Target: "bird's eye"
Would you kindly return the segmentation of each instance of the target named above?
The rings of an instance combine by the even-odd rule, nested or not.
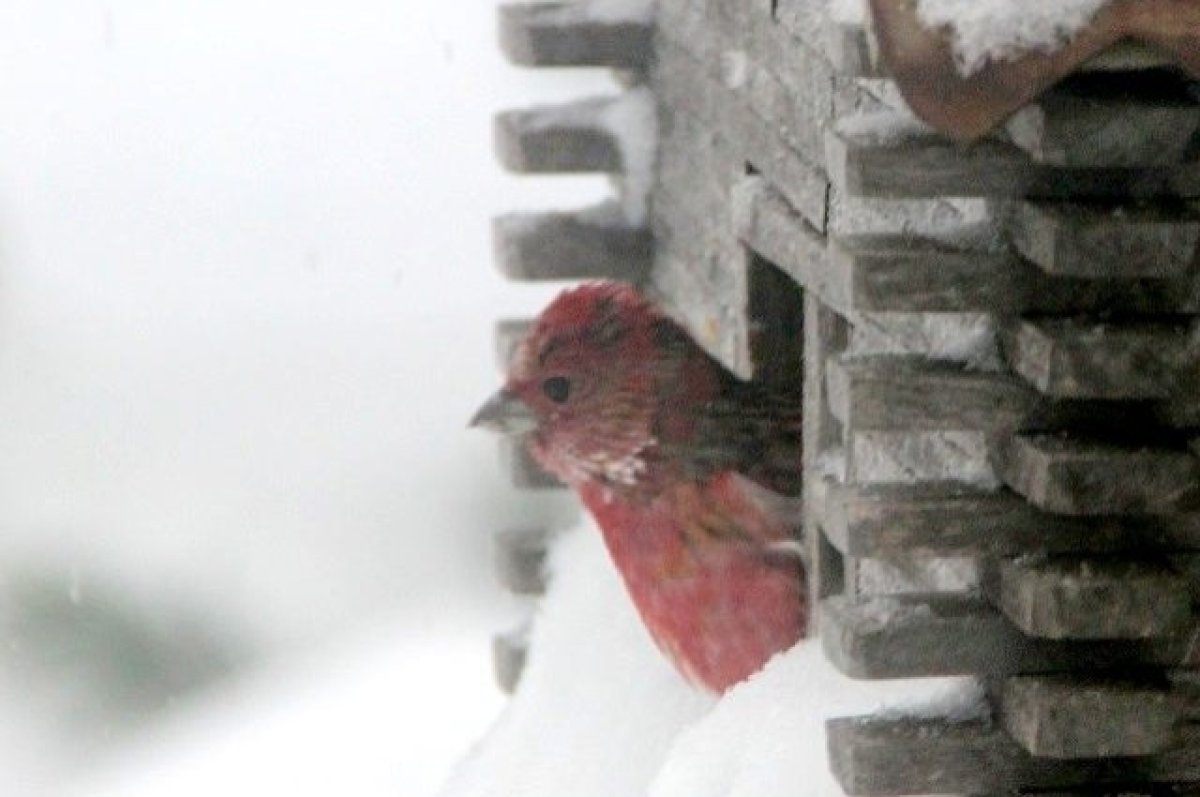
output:
[[[552,401],[560,404],[565,402],[569,397],[571,390],[571,386],[570,381],[565,377],[559,376],[555,376],[546,379],[542,384],[542,389],[545,395]]]

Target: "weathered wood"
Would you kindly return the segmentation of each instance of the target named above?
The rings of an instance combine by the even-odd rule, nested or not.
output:
[[[1158,406],[1148,403],[1117,404],[1087,399],[1062,399],[1042,396],[1020,380],[1006,373],[977,370],[948,361],[906,354],[840,356],[826,365],[826,376],[830,410],[855,436],[868,432],[972,431],[992,437],[1016,431],[1053,431],[1073,428],[1082,424],[1091,429],[1112,429],[1124,432],[1138,425],[1148,428],[1163,422]]]
[[[784,195],[790,204],[817,229],[825,229],[828,182],[816,163],[808,161],[781,139],[775,126],[765,124],[741,95],[730,90],[706,74],[704,66],[681,48],[663,39],[656,47],[657,56],[651,75],[651,87],[662,107],[693,115],[710,129],[730,142],[735,142],[745,162],[768,169],[773,183]]]
[[[653,56],[652,42],[653,28],[649,20],[639,21],[608,20],[592,8],[601,4],[601,0],[592,3],[585,1],[555,2],[509,3],[498,7],[498,30],[501,49],[512,63],[527,66],[594,66],[620,68],[637,68],[645,66]]]
[[[498,369],[503,373],[506,372],[517,347],[524,339],[532,327],[534,321],[527,319],[501,319],[494,326],[494,352]]]
[[[913,311],[928,312],[985,311],[999,313],[1096,313],[1118,308],[1125,313],[1158,314],[1190,313],[1200,310],[1200,277],[1186,275],[1176,280],[1097,280],[1051,276],[1011,252],[972,248],[926,237],[903,235],[858,235],[829,239],[829,283],[849,286],[850,307],[860,311],[896,312]]]
[[[762,176],[752,175],[738,183],[731,195],[733,229],[740,240],[786,273],[807,291],[821,298],[822,302],[845,316],[849,311],[848,287],[838,282],[828,267],[825,238],[808,220],[794,210],[772,185]]]
[[[493,131],[494,149],[501,163],[515,173],[618,172],[624,167],[620,144],[606,117],[618,100],[606,97],[582,100],[567,104],[501,112],[494,118]]]
[[[529,452],[524,438],[505,436],[499,442],[503,468],[508,474],[511,482],[516,488],[537,490],[562,488],[563,484],[555,477],[545,471],[533,458]]]
[[[1031,268],[1018,258],[1004,252],[951,246],[932,239],[899,234],[884,235],[860,235],[832,238],[829,244],[829,267],[848,287],[852,305],[859,310],[941,312],[969,310],[1016,311],[1028,306],[1034,280]]]
[[[493,221],[494,257],[502,273],[515,280],[559,280],[593,278],[611,278],[638,282],[649,269],[653,251],[653,238],[648,228],[631,226],[621,208],[614,201],[574,213],[520,213],[501,216]]]
[[[1180,75],[1162,71],[1094,75],[1077,75],[1061,83],[1012,115],[1005,125],[1011,140],[1028,153],[1035,161],[1066,166],[1128,166],[1139,167],[1177,163],[1186,160],[1193,135],[1200,129],[1200,105],[1189,93],[1187,84]]]
[[[671,131],[664,134],[664,145],[675,151],[663,153],[651,214],[656,250],[655,262],[651,277],[652,288],[660,294],[667,309],[685,324],[695,339],[729,369],[747,378],[752,374],[749,346],[750,332],[744,310],[748,296],[747,262],[750,256],[731,231],[728,210],[729,189],[738,174],[744,171],[744,161],[734,157],[723,141],[692,135],[701,125],[687,114],[667,112],[672,120]],[[687,175],[688,161],[694,159],[693,177]],[[679,177],[668,183],[663,181],[678,171]]]
[[[829,595],[840,593],[847,584],[846,569],[849,564],[827,541],[821,529],[824,483],[821,472],[833,462],[845,460],[841,427],[829,411],[826,393],[824,369],[828,358],[844,350],[848,342],[848,324],[809,291],[804,296],[804,343],[805,353],[803,391],[803,468],[804,538],[808,546],[810,566],[814,568],[813,577],[809,580],[810,598],[814,603]],[[818,611],[815,615],[817,626],[823,621]]]
[[[526,662],[528,650],[530,628],[529,623],[525,622],[511,630],[494,636],[492,642],[493,671],[497,684],[503,692],[510,694],[514,692],[518,684]]]
[[[994,491],[953,483],[906,485],[854,485],[826,479],[822,490],[821,523],[831,543],[849,557],[893,556],[899,553],[938,555],[1014,555],[1031,553],[1200,550],[1200,513],[1154,518],[1105,517],[1075,518],[1043,512],[1006,488]]]
[[[1026,423],[1042,403],[1033,391],[1008,375],[970,370],[952,363],[936,362],[916,356],[840,356],[826,365],[830,410],[842,423],[854,431],[877,430],[923,431],[928,430],[965,430],[993,432],[1015,429]]]
[[[1125,559],[1067,558],[1063,557],[1045,558],[1023,557],[1002,561],[999,570],[999,605],[1007,617],[1027,635],[1055,639],[1138,639],[1175,633],[1190,619],[1191,599],[1187,582],[1183,575],[1165,564]]]
[[[543,569],[547,548],[548,531],[541,528],[528,529],[508,529],[495,534],[493,549],[493,564],[499,584],[515,594],[528,595],[541,594],[545,588],[545,579]]]
[[[739,238],[793,276],[803,286],[846,317],[858,312],[899,312],[1096,313],[1118,308],[1124,313],[1155,314],[1194,313],[1200,311],[1200,272],[1173,280],[1095,280],[1051,276],[1014,253],[964,243],[976,229],[949,230],[945,239],[894,233],[824,237],[762,177],[745,182],[734,196],[734,225]]]
[[[1165,752],[1175,742],[1178,711],[1168,689],[1160,682],[1106,679],[1077,675],[1051,675],[1047,676],[1021,676],[1007,679],[1003,686],[999,713],[1004,728],[1030,755],[1056,759],[1075,759],[1153,755]]]
[[[1009,226],[1009,234],[1018,251],[1049,274],[1098,279],[1168,278],[1183,275],[1196,258],[1200,239],[1200,214],[1185,204],[1175,201],[1135,203],[1020,202],[1016,204]]]
[[[661,51],[667,42],[686,51],[701,71],[729,92],[736,94],[750,112],[759,117],[761,126],[773,129],[790,146],[811,164],[821,163],[822,134],[831,113],[834,76],[826,60],[818,52],[795,39],[775,23],[766,4],[724,2],[720,0],[662,0],[657,4],[658,28],[657,48]]]
[[[1166,514],[1194,510],[1200,503],[1200,461],[1183,451],[1145,446],[1120,445],[1059,435],[1016,435],[1006,442],[999,455],[999,472],[1008,485],[1044,511],[1070,515],[1143,514]]]
[[[1043,393],[1058,397],[1118,400],[1165,398],[1177,390],[1182,375],[1200,367],[1200,328],[1193,324],[1144,321],[1112,323],[1069,319],[1021,319],[1009,326],[1004,335],[1009,363],[1014,371]]]
[[[1043,791],[1089,787],[1101,791],[1106,786],[1120,787],[1132,783],[1170,783],[1200,779],[1200,757],[1197,753],[1200,732],[1189,726],[1181,730],[1179,748],[1153,757],[1063,760],[1035,757],[1026,752],[998,725],[985,721],[954,722],[941,719],[892,719],[840,718],[826,721],[827,745],[832,771],[847,794],[868,797],[908,794],[1010,794],[1022,788]]]
[[[702,347],[734,374],[747,379],[751,377],[753,368],[750,358],[747,327],[744,316],[738,311],[745,303],[744,281],[731,283],[734,290],[724,293],[713,291],[713,280],[727,278],[720,268],[707,268],[715,262],[711,259],[697,260],[680,256],[670,251],[659,250],[646,290],[666,311],[682,324]],[[727,263],[739,254],[721,252],[718,262]],[[749,257],[748,253],[742,252],[741,257]]]
[[[902,198],[908,197],[971,196],[1059,198],[1068,199],[1174,196],[1187,197],[1200,196],[1200,162],[1193,161],[1179,166],[1142,168],[1058,167],[1034,163],[1014,145],[988,139],[966,147],[956,145],[898,112],[842,119],[826,136],[826,166],[831,182],[852,195]]]
[[[1177,634],[1141,640],[1055,640],[1026,636],[984,598],[971,594],[942,593],[856,597],[836,596],[822,600],[820,632],[825,653],[838,669],[853,678],[876,679],[961,675],[1004,676],[1021,673],[1069,672],[1083,668],[1172,667],[1195,666],[1192,638],[1200,630],[1194,621]]]

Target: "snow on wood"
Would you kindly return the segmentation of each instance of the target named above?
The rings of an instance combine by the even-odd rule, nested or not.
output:
[[[973,74],[990,62],[1008,60],[1033,51],[1050,52],[1058,48],[1092,20],[1095,15],[1110,0],[1060,0],[1050,3],[1039,0],[917,0],[917,10],[921,21],[930,28],[945,29],[948,33],[960,72],[965,75]]]
[[[653,96],[645,86],[629,90],[614,102],[605,106],[597,119],[599,125],[615,139],[622,166],[623,205],[628,223],[637,227],[645,224],[647,219],[647,205],[654,178],[658,141],[657,114]]]

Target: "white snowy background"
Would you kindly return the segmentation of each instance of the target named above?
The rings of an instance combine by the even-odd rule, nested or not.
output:
[[[531,313],[546,300],[545,290],[507,286],[491,263],[488,218],[501,210],[584,205],[608,189],[600,179],[519,180],[502,175],[491,155],[490,116],[498,108],[604,92],[608,77],[580,72],[545,74],[508,67],[494,46],[494,2],[259,0],[12,0],[0,6],[0,546],[0,791],[11,795],[430,794],[503,704],[492,683],[487,636],[515,611],[491,585],[487,541],[494,529],[565,511],[512,493],[496,464],[495,441],[463,428],[475,406],[495,387],[490,326],[499,315]]]
[[[488,537],[503,526],[568,522],[569,501],[514,494],[498,468],[494,441],[463,426],[496,383],[490,330],[497,316],[533,314],[553,289],[505,285],[491,265],[488,217],[506,210],[587,205],[610,190],[601,179],[504,177],[491,157],[490,118],[496,109],[615,91],[602,72],[515,70],[494,48],[494,0],[444,4],[406,0],[176,0],[11,0],[0,11],[0,625],[0,793],[26,796],[391,795],[634,795],[678,797],[838,793],[823,765],[822,718],[902,703],[925,712],[942,697],[972,703],[959,682],[852,687],[825,664],[816,644],[801,645],[719,702],[686,686],[650,645],[593,530],[585,526],[561,537],[520,694],[507,704],[493,686],[487,641],[525,609],[492,585]]]

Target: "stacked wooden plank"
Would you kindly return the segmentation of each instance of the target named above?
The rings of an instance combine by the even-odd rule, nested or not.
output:
[[[568,3],[517,3],[499,7],[498,31],[501,48],[514,65],[537,68],[592,67],[615,69],[629,91],[622,96],[588,98],[560,105],[508,110],[494,119],[494,147],[498,160],[507,170],[521,175],[609,174],[617,188],[617,196],[594,207],[569,212],[513,213],[494,219],[493,232],[496,263],[509,279],[527,281],[615,278],[638,282],[645,278],[653,255],[653,240],[643,212],[645,183],[633,170],[646,168],[628,138],[641,101],[653,113],[648,97],[636,96],[652,54],[650,18],[618,13],[601,0]],[[544,590],[543,565],[551,532],[543,528],[502,529],[493,539],[495,572],[501,584],[516,595],[537,596]],[[506,691],[516,688],[527,653],[530,628],[528,620],[493,639],[493,661],[497,680]],[[516,488],[543,491],[563,488],[531,458],[522,439],[501,439],[504,466]],[[530,322],[512,318],[498,322],[495,337],[497,363],[502,372]]]
[[[828,19],[825,0],[658,0],[655,20],[621,28],[587,3],[522,4],[501,12],[502,42],[518,64],[618,66],[649,86],[657,108],[659,148],[647,221],[633,226],[619,204],[580,213],[501,219],[496,228],[500,263],[515,279],[618,275],[644,283],[712,354],[738,373],[798,386],[805,402],[805,525],[822,643],[834,664],[857,679],[971,674],[986,684],[990,718],[864,716],[834,720],[828,726],[830,764],[849,795],[956,793],[1159,794],[1200,790],[1200,653],[1195,601],[1200,589],[1200,243],[1200,111],[1193,86],[1162,70],[1074,77],[1013,117],[1004,130],[970,147],[955,145],[912,119],[900,105],[861,28]],[[604,134],[605,100],[572,106],[505,114],[497,121],[497,147],[505,164],[520,171],[620,171],[620,146]]]
[[[664,118],[662,169],[654,200],[658,254],[653,277],[701,333],[747,274],[737,242],[791,276],[805,292],[807,530],[821,604],[820,635],[832,662],[856,678],[976,675],[988,686],[991,719],[857,717],[830,722],[830,764],[850,795],[1025,792],[1150,793],[1200,782],[1194,678],[1200,629],[1194,610],[1200,546],[1200,461],[1194,441],[1200,418],[1200,172],[1195,149],[1200,107],[1183,78],[1164,72],[1079,77],[1015,116],[1006,131],[970,147],[956,146],[890,106],[893,92],[863,56],[862,33],[829,23],[815,0],[731,4],[662,0],[653,84]],[[735,236],[697,246],[679,231],[725,229]],[[736,367],[748,355],[725,340],[712,348]]]

